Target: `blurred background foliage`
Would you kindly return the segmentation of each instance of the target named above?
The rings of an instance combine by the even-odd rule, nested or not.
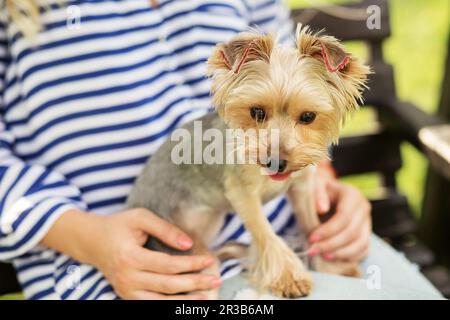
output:
[[[430,113],[435,112],[439,104],[450,22],[450,0],[390,0],[390,7],[392,35],[386,42],[383,48],[385,59],[394,66],[397,95],[403,100],[412,102]],[[426,159],[409,144],[404,143],[401,150],[404,163],[403,167],[398,174],[399,189],[408,196],[414,212],[420,215],[427,165]],[[344,129],[343,135],[349,135],[374,130],[376,125],[373,113],[370,109],[363,109],[356,113],[350,120]],[[376,197],[379,192],[379,178],[377,174],[366,174],[355,177],[344,178],[344,180],[359,187],[368,197]],[[349,2],[349,0],[289,0],[289,5],[293,8],[334,4]],[[349,42],[348,47],[351,52],[358,56],[365,58],[366,53],[362,44]]]

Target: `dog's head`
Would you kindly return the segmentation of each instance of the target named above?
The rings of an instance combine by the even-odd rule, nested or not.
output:
[[[279,172],[289,172],[299,170],[311,164],[315,164],[328,157],[327,149],[330,143],[337,141],[341,125],[344,121],[348,113],[357,109],[370,69],[348,53],[342,45],[334,37],[311,33],[307,27],[298,27],[297,32],[297,48],[290,48],[275,45],[273,36],[249,32],[236,35],[229,43],[217,45],[208,62],[208,73],[212,80],[213,102],[219,114],[228,126],[245,130],[252,129],[267,129],[263,132],[269,132],[275,128],[279,133],[279,148],[277,156],[280,164]],[[265,145],[269,151],[270,142]]]

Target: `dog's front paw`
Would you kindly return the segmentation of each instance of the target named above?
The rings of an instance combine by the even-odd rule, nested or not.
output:
[[[295,298],[308,295],[311,291],[313,286],[313,282],[311,277],[304,266],[302,262],[286,244],[278,238],[275,238],[274,241],[268,243],[261,255],[257,256],[256,259],[251,260],[257,262],[250,267],[252,271],[251,276],[252,283],[258,288],[263,291],[269,289],[273,295],[288,298]]]
[[[313,283],[312,278],[309,273],[305,272],[301,272],[294,275],[294,272],[286,271],[280,278],[271,285],[270,289],[273,295],[288,298],[296,298],[304,296],[309,295],[313,287]]]

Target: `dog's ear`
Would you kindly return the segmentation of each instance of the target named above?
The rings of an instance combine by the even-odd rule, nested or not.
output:
[[[345,47],[334,37],[311,32],[308,26],[302,27],[300,24],[297,28],[296,38],[298,50],[301,56],[309,56],[316,59],[322,63],[329,75],[328,82],[341,92],[346,101],[345,106],[347,111],[358,109],[358,100],[362,101],[362,93],[368,76],[371,72],[370,68],[346,51]]]
[[[339,72],[345,73],[347,65],[351,62],[352,57],[345,49],[343,45],[335,38],[331,36],[321,35],[321,32],[317,33],[312,33],[308,26],[303,27],[299,25],[297,29],[297,45],[300,55],[313,57],[321,61],[327,69],[327,71],[332,73]]]
[[[243,66],[250,61],[260,60],[269,62],[274,43],[272,35],[268,34],[259,34],[255,32],[244,32],[246,33],[241,33],[233,38],[227,43],[223,44],[223,43],[216,45],[212,54],[207,63],[208,65],[208,75],[213,76],[218,71],[231,71],[235,74],[239,74]]]

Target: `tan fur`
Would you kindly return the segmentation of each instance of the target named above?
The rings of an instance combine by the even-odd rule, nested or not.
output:
[[[197,207],[193,210],[185,209],[190,207],[188,203],[182,203],[183,212],[175,212],[173,216],[173,222],[184,230],[193,240],[192,254],[197,255],[203,255],[212,257],[216,257],[216,259],[212,266],[202,270],[201,273],[218,277],[220,277],[219,267],[220,265],[219,258],[216,253],[211,252],[206,244],[212,242],[214,236],[219,232],[220,228],[223,224],[223,219],[217,219],[218,215],[213,213],[209,207]],[[205,295],[210,299],[218,299],[219,295],[219,290],[217,289],[198,292]]]
[[[297,178],[291,185],[288,192],[288,197],[292,205],[298,221],[299,227],[303,229],[307,235],[320,225],[320,221],[315,209],[314,199],[314,195],[313,193],[315,189],[314,182],[314,171],[310,168],[303,171],[302,175]],[[358,264],[354,262],[340,261],[329,261],[325,260],[320,256],[312,257],[312,265],[315,270],[327,273],[356,277],[360,277],[362,273],[361,272]]]
[[[286,48],[275,45],[272,36],[253,33],[239,34],[228,43],[218,45],[208,62],[208,73],[212,80],[213,101],[220,115],[229,127],[237,129],[278,129],[280,133],[279,155],[289,162],[286,171],[301,172],[284,181],[275,181],[261,173],[259,165],[243,165],[238,174],[225,177],[226,196],[252,236],[250,279],[260,289],[271,289],[274,294],[286,297],[306,296],[312,289],[312,280],[302,263],[287,245],[274,232],[262,211],[262,202],[287,189],[300,223],[307,233],[317,227],[320,223],[313,203],[314,173],[310,166],[328,158],[327,149],[330,143],[337,141],[341,125],[349,112],[357,109],[370,69],[346,52],[344,48],[335,38],[311,33],[307,27],[297,29],[297,48]],[[356,264],[344,262],[329,262],[317,257],[315,264],[318,270],[355,276],[360,272]],[[267,115],[261,124],[250,117],[250,109],[256,106],[263,109]],[[298,123],[302,112],[315,112],[316,120],[308,125]],[[332,72],[324,60],[325,51],[330,64],[341,66]],[[265,147],[269,151],[271,142],[268,138]],[[250,154],[256,150],[246,150]]]
[[[233,241],[229,241],[231,242],[228,242],[224,245],[220,247],[214,252],[218,259],[222,262],[231,259],[245,259],[246,255],[247,257],[249,253],[249,248],[245,245],[241,243]]]
[[[8,14],[22,32],[27,38],[33,38],[42,28],[41,18],[37,1],[35,0],[6,0],[6,6]],[[43,2],[44,6],[47,3]]]
[[[308,294],[312,284],[312,280],[302,263],[287,245],[276,235],[262,212],[261,199],[265,197],[264,191],[267,192],[268,188],[263,185],[271,184],[276,188],[283,188],[285,183],[270,183],[268,177],[250,172],[255,170],[253,165],[253,168],[247,167],[246,172],[238,176],[229,176],[225,182],[226,190],[226,197],[229,199],[237,213],[241,218],[247,230],[251,233],[253,238],[251,254],[250,271],[251,276],[250,279],[255,286],[261,289],[270,288],[274,294],[289,297],[295,297]],[[250,175],[254,179],[249,179]],[[238,177],[243,177],[243,180]]]
[[[357,109],[358,103],[362,98],[361,92],[370,69],[355,58],[350,56],[350,61],[344,69],[334,73],[328,72],[322,59],[316,55],[320,50],[319,43],[344,49],[334,37],[312,34],[306,26],[297,30],[297,48],[286,48],[274,46],[272,36],[244,33],[235,37],[227,44],[219,44],[208,62],[208,73],[212,79],[213,101],[220,115],[230,127],[246,129],[279,129],[283,138],[280,148],[290,155],[291,171],[298,170],[327,158],[327,146],[338,139],[340,128],[349,112]],[[264,123],[256,123],[249,115],[249,109],[254,106],[260,106],[266,111],[267,119]],[[249,42],[257,43],[239,73],[235,74],[233,68],[239,61]],[[317,118],[313,123],[307,126],[298,125],[298,119],[304,111],[312,111],[317,113]],[[225,64],[221,52],[227,52],[227,58],[231,63],[231,69]]]
[[[192,254],[201,256],[199,255],[214,257],[215,255],[208,248],[202,236],[195,233],[190,233],[190,237],[192,238],[194,244],[192,248]],[[215,261],[210,267],[206,268],[201,271],[202,274],[211,275],[220,278],[220,273],[219,269],[220,263],[217,257],[216,257]],[[208,299],[213,300],[217,300],[219,297],[219,289],[214,289],[212,290],[208,290],[195,292],[193,293],[201,294],[205,295]]]

